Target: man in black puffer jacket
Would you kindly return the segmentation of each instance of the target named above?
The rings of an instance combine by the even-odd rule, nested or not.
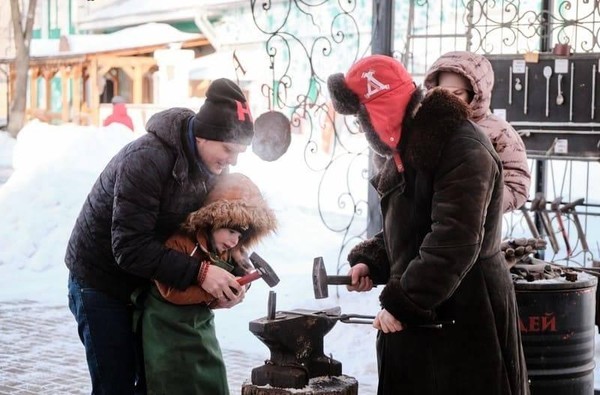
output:
[[[198,284],[216,298],[227,298],[232,307],[243,299],[244,291],[232,274],[216,266],[211,266],[200,284],[199,262],[184,254],[164,247],[164,241],[173,234],[189,213],[200,208],[208,192],[218,176],[236,163],[238,155],[246,150],[253,138],[254,128],[247,101],[239,87],[228,79],[217,79],[208,87],[205,102],[197,114],[185,108],[172,108],[153,115],[147,123],[148,133],[124,147],[112,158],[95,183],[82,208],[68,244],[65,261],[69,271],[69,306],[78,324],[79,336],[85,348],[94,394],[131,394],[144,392],[143,374],[136,366],[137,341],[133,332],[133,306],[130,300],[133,291],[153,279],[182,290],[193,284]]]

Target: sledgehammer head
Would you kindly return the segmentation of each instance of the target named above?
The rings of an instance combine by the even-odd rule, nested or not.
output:
[[[328,290],[327,275],[323,259],[322,257],[315,257],[313,263],[313,270],[312,274],[314,294],[316,299],[322,299],[328,297]]]
[[[279,283],[280,279],[269,264],[256,253],[254,251],[249,258],[253,265],[261,274],[262,279],[264,280],[269,287],[273,287]]]

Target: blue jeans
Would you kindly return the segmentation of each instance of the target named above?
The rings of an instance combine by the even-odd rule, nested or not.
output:
[[[128,395],[145,393],[142,364],[140,341],[133,331],[133,306],[116,299],[96,289],[83,286],[70,273],[68,282],[69,296],[69,307],[78,324],[78,334],[85,348],[88,367],[91,378],[93,395]]]

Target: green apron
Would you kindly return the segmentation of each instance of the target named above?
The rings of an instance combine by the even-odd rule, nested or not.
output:
[[[156,287],[152,285],[144,302],[144,307],[141,317],[141,323],[146,382],[148,395],[229,395],[225,365],[215,332],[214,315],[211,309],[205,305],[175,305],[163,299]]]

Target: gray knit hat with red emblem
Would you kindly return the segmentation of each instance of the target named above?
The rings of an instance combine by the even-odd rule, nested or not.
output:
[[[235,143],[245,145],[250,145],[254,135],[254,125],[248,102],[239,86],[229,79],[223,78],[213,81],[206,91],[206,100],[191,122],[194,136],[210,140]]]

